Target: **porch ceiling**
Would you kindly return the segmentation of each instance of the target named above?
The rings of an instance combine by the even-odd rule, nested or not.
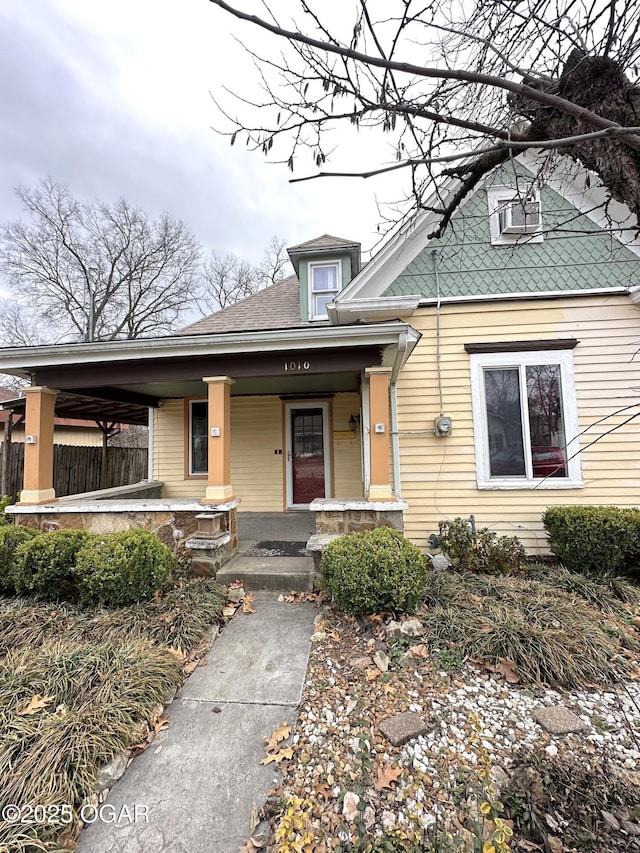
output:
[[[334,393],[359,390],[360,375],[357,371],[327,375],[303,375],[280,377],[256,377],[238,378],[231,387],[231,396],[275,395],[284,394],[311,394]],[[155,395],[164,399],[205,396],[207,392],[207,385],[199,380],[190,382],[179,382],[130,385],[128,389],[142,394]]]
[[[55,411],[55,417],[74,419],[104,421],[119,423],[143,425],[148,425],[148,408],[152,403],[143,404],[109,399],[100,399],[62,392],[56,396]],[[26,397],[4,402],[2,408],[8,409],[17,414],[25,414]],[[128,396],[125,391],[124,397]]]

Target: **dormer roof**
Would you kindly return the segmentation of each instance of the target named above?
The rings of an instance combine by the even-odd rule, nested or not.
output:
[[[356,276],[360,269],[361,244],[355,241],[327,234],[291,247],[287,249],[292,265],[298,275],[301,258],[317,255],[323,257],[348,255],[351,260],[351,276]]]

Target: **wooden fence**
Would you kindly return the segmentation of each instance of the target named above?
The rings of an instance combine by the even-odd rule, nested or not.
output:
[[[100,489],[132,484],[148,477],[148,448],[133,448],[107,447],[107,476],[103,479],[102,466],[102,446],[80,446],[54,445],[54,488],[58,497]],[[7,492],[14,498],[23,486],[24,443],[12,443],[11,450]],[[0,471],[4,445],[0,442]]]

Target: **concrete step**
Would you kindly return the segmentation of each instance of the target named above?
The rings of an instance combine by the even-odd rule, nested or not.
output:
[[[216,579],[221,585],[226,585],[236,580],[242,580],[246,590],[250,592],[266,589],[282,592],[299,591],[309,591],[313,590],[314,570],[312,557],[248,556],[240,554],[228,562],[217,572]]]

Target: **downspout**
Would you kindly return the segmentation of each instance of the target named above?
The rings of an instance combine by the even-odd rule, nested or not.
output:
[[[407,346],[407,336],[404,331],[400,336],[390,378],[391,431],[393,479],[393,490],[396,498],[401,498],[400,446],[399,441],[397,402],[397,380],[406,356]]]
[[[148,480],[153,480],[154,446],[154,408],[149,406],[148,413]]]

